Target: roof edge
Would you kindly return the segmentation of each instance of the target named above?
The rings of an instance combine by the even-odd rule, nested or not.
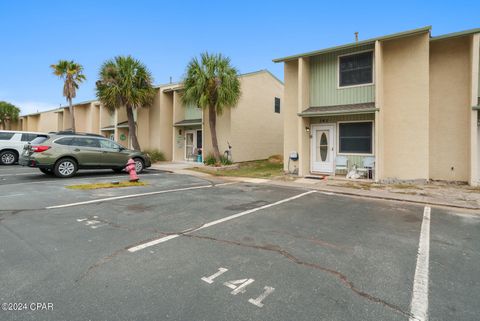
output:
[[[278,58],[271,60],[275,63],[283,62],[294,59],[302,57],[308,57],[330,52],[338,51],[343,49],[347,49],[357,47],[374,43],[377,41],[382,41],[414,35],[431,31],[432,26],[426,26],[424,27],[418,28],[392,34],[381,36],[360,41],[337,46],[331,47],[326,48],[314,51],[288,56],[282,58]]]
[[[470,29],[457,32],[450,33],[437,36],[431,38],[430,41],[434,41],[452,38],[469,35],[477,33],[480,33],[480,28],[473,28],[475,29]]]

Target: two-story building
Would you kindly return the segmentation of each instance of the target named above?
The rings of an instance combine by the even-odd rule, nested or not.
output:
[[[283,154],[283,112],[281,108],[283,97],[283,83],[266,69],[255,72],[239,75],[242,94],[237,105],[227,109],[217,119],[217,137],[221,154],[232,145],[232,160],[238,162],[265,159],[273,155]],[[163,153],[168,161],[201,161],[202,157],[212,152],[211,138],[207,112],[194,106],[184,106],[181,101],[183,86],[180,82],[156,86],[157,93],[151,107],[134,109],[134,117],[138,139],[142,149],[146,150],[157,149]],[[113,112],[109,111],[97,99],[73,105],[77,132],[97,133],[112,139],[127,147],[131,147],[129,136],[129,130],[125,108],[120,108]],[[69,108],[64,106],[56,109],[21,116],[14,128],[27,131],[52,132],[71,129]]]
[[[393,180],[430,180],[467,181],[473,185],[479,184],[480,153],[479,108],[479,51],[480,29],[471,30],[434,37],[430,35],[431,27],[426,27],[399,33],[277,59],[273,62],[283,62],[285,75],[284,140],[285,170],[302,176],[319,174],[324,175],[344,174],[355,167],[378,181]]]

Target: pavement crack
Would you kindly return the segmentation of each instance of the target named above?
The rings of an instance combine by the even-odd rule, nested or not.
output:
[[[92,272],[96,269],[102,266],[107,263],[120,254],[126,251],[125,247],[122,249],[118,250],[109,255],[102,258],[92,265],[82,274],[75,280],[75,284],[82,280],[86,277]]]
[[[286,250],[278,246],[268,245],[260,245],[248,244],[238,241],[228,240],[207,236],[188,234],[182,234],[182,236],[213,241],[233,245],[261,250],[278,253],[295,264],[319,270],[334,276],[344,285],[356,294],[372,302],[380,304],[398,313],[411,318],[416,319],[414,315],[409,312],[405,311],[400,307],[394,304],[372,295],[356,287],[354,283],[349,280],[347,276],[335,270],[323,266],[319,264],[303,261]]]

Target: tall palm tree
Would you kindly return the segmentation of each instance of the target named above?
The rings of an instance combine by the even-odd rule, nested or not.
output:
[[[2,125],[2,129],[11,129],[7,128],[7,124],[11,127],[11,122],[13,121],[17,121],[19,116],[20,110],[19,108],[12,104],[4,101],[0,101],[0,124]]]
[[[140,150],[140,146],[137,138],[136,129],[133,113],[133,108],[149,107],[153,102],[156,91],[153,87],[153,79],[151,74],[145,65],[138,60],[130,56],[118,56],[113,59],[104,62],[100,70],[99,79],[96,84],[96,95],[106,108],[113,111],[118,108],[126,108],[126,112],[128,121],[129,135],[131,139],[132,145],[135,150]]]
[[[71,128],[74,133],[75,131],[75,119],[73,107],[72,103],[72,99],[76,97],[76,91],[79,87],[79,84],[86,80],[86,77],[83,73],[83,66],[73,61],[59,60],[58,64],[52,64],[51,66],[54,74],[64,80],[63,95],[69,103],[69,107],[71,124]]]
[[[183,81],[184,85],[184,92],[182,97],[182,101],[184,105],[194,104],[203,109],[207,109],[212,142],[213,152],[216,161],[220,162],[220,156],[216,131],[216,121],[217,115],[221,115],[225,108],[234,107],[239,101],[241,94],[240,82],[238,78],[238,71],[230,63],[230,59],[220,54],[210,54],[206,52],[201,54],[200,59],[194,58],[190,61],[187,67],[186,75]]]

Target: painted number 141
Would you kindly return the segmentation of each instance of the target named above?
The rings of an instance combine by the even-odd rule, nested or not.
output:
[[[232,280],[222,283],[233,291],[229,292],[233,295],[236,295],[240,293],[244,293],[246,291],[246,287],[254,282],[254,279],[247,279]],[[274,291],[274,287],[266,286],[264,288],[264,292],[256,298],[249,298],[248,302],[260,308],[265,305],[261,302]],[[208,284],[212,284],[216,278],[228,271],[228,269],[220,267],[217,272],[210,276],[200,278]]]

